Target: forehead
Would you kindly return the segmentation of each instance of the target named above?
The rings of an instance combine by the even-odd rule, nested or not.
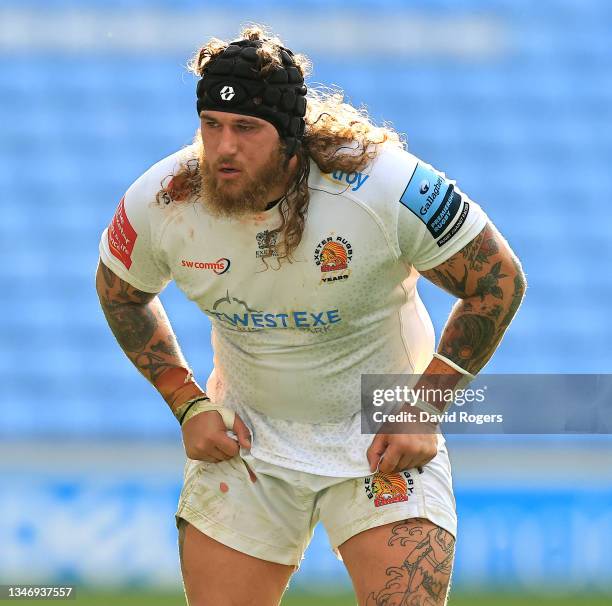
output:
[[[200,114],[200,119],[206,119],[213,120],[221,124],[226,124],[230,125],[234,123],[248,123],[257,124],[261,126],[268,126],[275,130],[273,125],[266,121],[257,117],[227,112],[204,110]]]

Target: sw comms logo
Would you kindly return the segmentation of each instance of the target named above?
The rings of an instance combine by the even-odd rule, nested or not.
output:
[[[214,262],[206,262],[182,259],[181,262],[181,266],[191,269],[207,270],[211,270],[217,275],[221,275],[225,273],[230,269],[231,261],[227,258],[221,258]]]
[[[328,236],[319,243],[315,250],[314,256],[315,264],[319,267],[322,274],[321,283],[328,283],[348,279],[351,273],[347,266],[352,259],[353,251],[352,246],[348,240],[341,236],[334,237]]]

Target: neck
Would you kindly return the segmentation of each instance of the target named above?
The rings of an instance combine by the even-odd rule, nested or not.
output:
[[[296,177],[299,164],[299,160],[297,154],[292,156],[286,165],[286,179],[276,187],[269,192],[268,199],[266,202],[266,210],[272,207],[286,195],[290,188]]]

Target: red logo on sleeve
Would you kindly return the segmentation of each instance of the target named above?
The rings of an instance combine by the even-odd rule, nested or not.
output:
[[[109,249],[112,254],[122,262],[128,270],[132,263],[131,255],[138,235],[130,223],[126,214],[124,204],[124,198],[122,198],[107,232]]]

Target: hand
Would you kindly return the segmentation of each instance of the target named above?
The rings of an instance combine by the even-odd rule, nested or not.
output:
[[[399,472],[406,469],[422,467],[434,458],[437,453],[437,425],[433,423],[411,422],[406,429],[406,433],[395,433],[391,434],[379,433],[375,436],[367,452],[367,457],[372,473],[376,471],[377,465],[380,472],[389,474]]]
[[[240,417],[236,414],[233,429],[239,441],[233,439],[227,435],[227,429],[220,414],[216,411],[208,411],[197,414],[183,423],[182,430],[184,446],[187,456],[191,459],[213,462],[218,462],[230,459],[238,454],[240,447],[251,449],[251,439],[249,430]]]

